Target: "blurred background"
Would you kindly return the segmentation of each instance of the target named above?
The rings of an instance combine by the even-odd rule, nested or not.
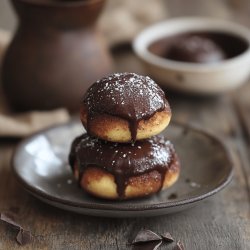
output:
[[[108,40],[111,40],[111,43],[119,42],[132,36],[139,30],[151,23],[168,18],[184,16],[211,16],[219,18],[232,20],[246,26],[250,27],[249,15],[250,11],[250,0],[167,0],[139,0],[135,1],[131,0],[108,0],[104,11],[101,18],[99,20],[99,25],[103,30]],[[3,29],[13,31],[15,28],[17,21],[9,0],[0,0],[0,28]],[[114,29],[116,30],[116,34],[111,34]],[[124,22],[126,22],[127,26],[124,26]],[[120,30],[115,28],[120,27]]]
[[[39,104],[33,104],[37,98],[33,99],[24,107],[22,111],[53,110],[54,108],[69,107],[69,102],[65,99],[75,100],[74,111],[78,111],[79,99],[84,81],[88,82],[87,86],[110,71],[106,68],[104,73],[97,71],[107,64],[114,71],[133,71],[144,74],[138,59],[133,53],[130,46],[131,42],[139,32],[152,24],[175,17],[194,16],[206,16],[233,21],[247,27],[250,27],[250,0],[143,0],[107,0],[96,24],[104,38],[104,43],[100,42],[99,37],[95,39],[96,34],[93,33],[93,41],[98,42],[98,46],[104,46],[99,50],[94,51],[87,59],[88,63],[84,64],[86,74],[80,75],[73,85],[79,87],[73,88],[67,83],[72,83],[72,76],[68,74],[69,78],[65,83],[65,87],[61,88],[57,85],[64,93],[57,94],[57,90],[55,88],[56,94],[46,94],[48,100],[57,101],[55,97],[61,98],[61,100],[65,100],[65,105],[56,105],[46,106],[45,99],[41,96],[44,105],[41,109]],[[15,115],[6,103],[6,95],[2,94],[1,87],[2,81],[0,85],[0,116],[3,129],[2,135],[15,136],[23,136],[51,124],[56,120],[62,122],[66,121],[70,118],[66,109],[62,111],[54,113],[34,113],[26,113],[24,117],[19,115]],[[5,0],[0,0],[0,65],[2,65],[2,60],[5,50],[8,46],[12,36],[15,32],[18,21],[11,3],[13,1]],[[64,53],[77,46],[66,44],[69,40],[66,39],[65,45],[61,50],[59,65],[55,60],[54,65],[58,65],[58,78],[57,83],[62,83],[61,79],[66,79],[67,73],[62,67],[61,63]],[[48,81],[46,86],[50,88],[43,91],[49,92],[52,85],[49,81],[51,78],[46,78],[48,70],[43,67],[37,66],[37,71],[40,77],[44,83],[44,90],[47,82],[43,80],[43,76]],[[14,74],[9,70],[8,77],[16,76],[17,82],[22,78],[18,75],[23,71]],[[32,84],[27,84],[26,93],[30,92],[32,98],[33,92],[37,89],[31,89],[27,91]],[[30,47],[24,43],[22,48],[26,49],[28,55],[34,54],[29,51]],[[21,90],[9,88],[9,96]],[[78,72],[72,71],[73,76],[82,73],[79,66]],[[86,45],[86,51],[91,51],[91,43]],[[24,130],[20,131],[20,122],[26,126]],[[101,55],[107,52],[107,47],[111,53],[107,53],[106,57]],[[45,44],[49,40],[48,37],[41,43]],[[16,64],[10,67],[17,69],[19,66]],[[103,56],[98,65],[98,56]],[[64,65],[66,69],[72,70],[68,65]],[[242,91],[242,93],[248,95],[248,91]],[[11,98],[20,98],[18,94]],[[27,83],[25,76],[22,83]],[[38,40],[35,35],[29,36]],[[38,41],[31,41],[30,44],[34,44]],[[39,37],[39,29],[35,34]],[[45,73],[41,76],[41,68]],[[59,75],[65,71],[65,76]],[[15,61],[20,64],[21,59]],[[13,128],[13,129],[6,131],[6,128]],[[44,53],[41,51],[40,56],[42,57]],[[125,50],[123,45],[128,46]],[[115,67],[111,67],[112,62]],[[72,93],[72,98],[68,95]],[[29,100],[25,96],[24,100]],[[53,2],[61,2],[59,1],[50,1]],[[58,115],[57,119],[53,118]],[[71,50],[67,56],[71,54]],[[79,63],[75,63],[74,67]],[[85,79],[80,77],[88,77]],[[9,86],[8,81],[6,86]],[[42,0],[45,2],[49,0]]]
[[[204,0],[153,0],[139,0],[135,1],[131,0],[124,1],[120,0],[109,0],[108,3],[107,9],[111,7],[116,8],[123,5],[130,6],[134,8],[137,6],[136,10],[141,10],[141,12],[145,12],[145,4],[164,5],[164,9],[161,10],[166,13],[166,17],[184,16],[191,15],[213,16],[224,18],[231,18],[235,19],[235,21],[249,25],[248,17],[250,9],[250,4],[248,0],[212,0],[208,1]],[[0,18],[0,22],[1,28],[11,30],[15,27],[16,19],[11,7],[10,0],[0,0],[0,9],[1,13]]]

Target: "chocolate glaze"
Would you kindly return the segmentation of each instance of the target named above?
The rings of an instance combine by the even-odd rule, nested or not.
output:
[[[110,173],[114,176],[117,187],[117,192],[120,198],[124,198],[124,193],[130,177],[140,175],[154,171],[156,171],[160,174],[161,185],[159,191],[162,187],[166,172],[172,164],[178,162],[173,145],[163,136],[158,135],[146,140],[137,141],[133,144],[112,143],[92,137],[87,134],[84,134],[73,141],[70,154],[69,161],[72,168],[74,168],[76,162],[80,172],[79,183],[81,180],[81,176],[88,167],[92,167],[94,166],[102,169]],[[158,179],[159,175],[156,175]]]
[[[86,105],[88,113],[88,117],[87,121],[91,120],[95,116],[103,113],[119,117],[128,120],[132,141],[136,141],[137,129],[139,121],[144,119],[148,119],[154,115],[157,111],[161,111],[165,109],[170,113],[171,111],[163,91],[151,78],[138,75],[134,73],[116,73],[100,80],[94,83],[88,90],[84,97],[83,103]],[[87,129],[89,132],[88,125],[87,124]]]
[[[73,171],[76,158],[76,150],[75,150],[77,146],[80,142],[82,140],[82,136],[77,136],[79,137],[76,137],[72,143],[70,152],[68,160],[69,160],[69,163],[72,169],[72,171]]]
[[[172,60],[185,62],[202,63],[213,63],[232,58],[239,55],[245,51],[248,47],[248,43],[242,38],[229,33],[219,32],[201,31],[199,32],[191,32],[183,33],[163,38],[149,45],[149,51],[159,56]]]

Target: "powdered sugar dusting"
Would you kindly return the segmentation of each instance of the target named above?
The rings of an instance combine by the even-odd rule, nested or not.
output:
[[[120,116],[129,119],[135,119],[137,120],[149,117],[155,112],[164,108],[166,102],[165,95],[161,88],[148,76],[143,76],[133,73],[115,73],[94,83],[85,95],[84,102],[87,106],[90,112],[101,112]]]
[[[142,141],[137,141],[133,144],[127,144],[107,142],[90,136],[86,134],[81,137],[81,139],[75,148],[76,154],[81,166],[85,166],[89,164],[93,164],[98,166],[102,166],[112,173],[123,173],[131,175],[141,173],[147,172],[155,168],[155,167],[165,169],[171,164],[173,154],[174,150],[173,146],[170,141],[163,136],[158,135]]]
[[[73,170],[76,162],[80,176],[89,167],[99,168],[110,173],[115,177],[115,181],[117,185],[117,190],[119,197],[123,197],[128,181],[132,179],[130,177],[141,175],[141,178],[147,178],[144,174],[148,173],[150,176],[163,184],[166,171],[173,166],[173,163],[179,162],[172,144],[162,136],[154,136],[149,139],[142,140],[127,144],[123,143],[114,143],[105,141],[92,137],[87,134],[81,136],[76,138],[72,144],[70,156],[70,163]],[[79,181],[81,181],[81,177],[79,177]]]

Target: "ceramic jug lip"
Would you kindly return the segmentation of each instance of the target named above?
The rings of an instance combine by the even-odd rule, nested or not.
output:
[[[11,1],[20,2],[24,4],[36,6],[54,7],[63,7],[61,6],[67,7],[88,6],[96,4],[101,2],[105,2],[107,0],[82,0],[64,1],[58,1],[40,0],[35,0],[37,1],[31,0],[13,0]]]

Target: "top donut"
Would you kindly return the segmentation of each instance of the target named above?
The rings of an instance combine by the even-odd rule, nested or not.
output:
[[[148,138],[159,133],[166,128],[169,123],[171,116],[171,110],[163,91],[152,79],[147,76],[143,76],[133,73],[116,73],[97,81],[89,88],[84,97],[82,102],[80,114],[81,120],[87,132],[91,135],[107,141],[126,143]]]

